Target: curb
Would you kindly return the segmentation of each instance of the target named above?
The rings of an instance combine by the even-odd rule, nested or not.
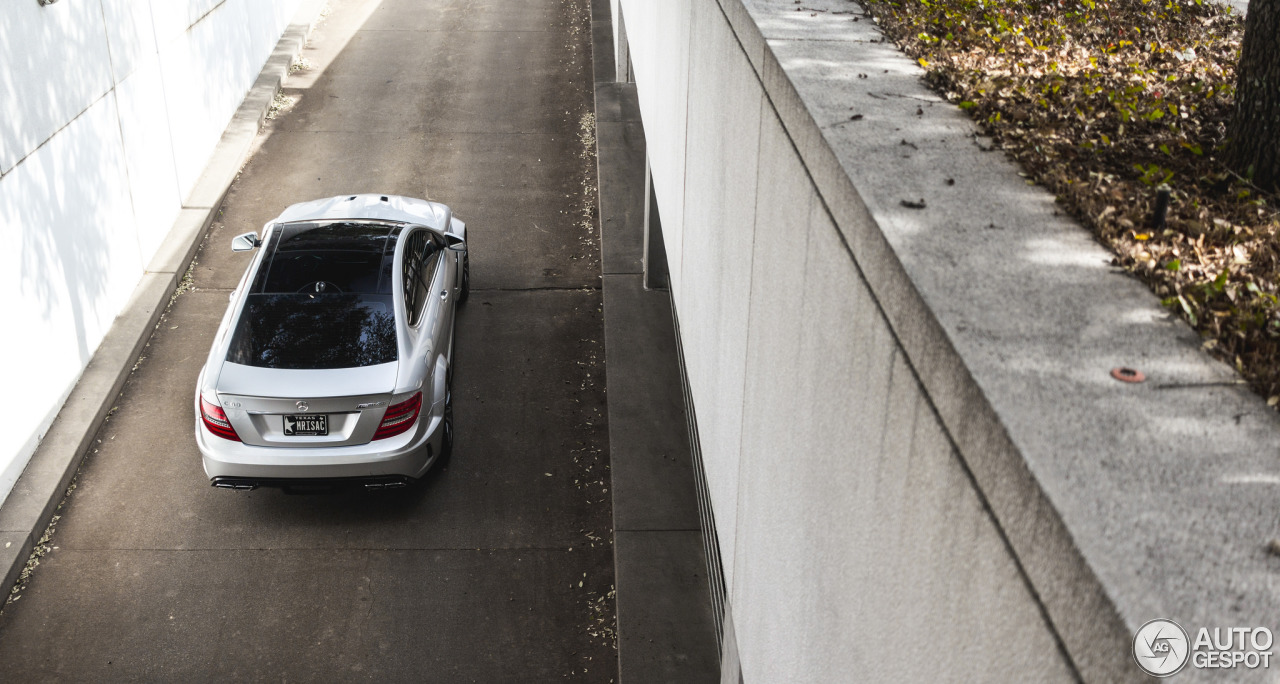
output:
[[[327,0],[302,0],[267,61],[227,126],[165,240],[148,265],[123,311],[118,315],[0,509],[0,567],[5,571],[3,587],[13,587],[42,535],[52,521],[66,491],[131,372],[133,362],[139,357],[213,220],[228,189],[252,153],[254,141],[294,57],[299,53]]]

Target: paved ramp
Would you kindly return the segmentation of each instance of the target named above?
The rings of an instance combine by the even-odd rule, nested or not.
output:
[[[49,550],[18,599],[0,615],[0,681],[611,681],[617,674],[611,633],[613,571],[598,246],[586,208],[594,205],[594,162],[581,135],[592,97],[586,0],[335,0],[304,53],[312,67],[290,77],[284,94],[293,100],[263,131],[260,148],[233,187],[192,271],[192,289],[177,297],[162,320],[63,506]],[[473,293],[458,318],[454,399],[458,443],[452,460],[410,491],[292,496],[273,490],[230,492],[208,487],[192,437],[192,388],[228,299],[249,259],[228,249],[231,235],[257,229],[291,202],[358,191],[403,194],[446,202],[469,224]]]

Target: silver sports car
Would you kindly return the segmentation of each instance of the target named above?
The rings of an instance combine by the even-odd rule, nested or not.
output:
[[[259,250],[233,294],[198,380],[195,398],[195,437],[212,485],[236,490],[268,486],[293,487],[355,481],[369,488],[401,487],[421,477],[453,445],[450,382],[456,306],[466,299],[470,287],[465,227],[444,204],[396,196],[347,195],[293,205],[264,227],[262,235],[247,233],[232,240],[233,251]]]

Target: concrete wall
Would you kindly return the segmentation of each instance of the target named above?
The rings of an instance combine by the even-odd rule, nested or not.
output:
[[[720,8],[714,2],[622,2],[664,231],[690,386],[723,559],[733,633],[746,681],[847,681],[853,671],[871,681],[928,681],[947,671],[958,681],[979,681],[996,672],[1018,672],[1027,681],[1070,678],[1043,617],[898,346]],[[928,633],[930,658],[903,657]]]
[[[1166,315],[1143,285],[1106,267],[1111,257],[1000,155],[992,155],[968,118],[921,85],[919,68],[883,40],[870,17],[851,0],[810,0],[799,12],[792,0],[620,0],[670,267],[671,287],[727,588],[723,681],[824,681],[1139,681],[1129,648],[1136,626],[1160,616],[1195,626],[1270,625],[1279,604],[1262,544],[1273,526],[1268,488],[1239,486],[1273,476],[1266,457],[1280,447],[1280,420],[1201,350],[1194,334]],[[1113,381],[1109,369],[1133,363],[1156,375],[1140,388]],[[926,196],[928,211],[905,206]]]
[[[1,343],[5,392],[0,393],[0,413],[11,428],[0,433],[0,501],[8,492],[169,230],[229,120],[253,82],[300,0],[66,0],[42,7],[36,0],[15,0],[0,7],[0,235],[6,247],[0,254],[0,285],[8,294],[4,306],[7,334]]]

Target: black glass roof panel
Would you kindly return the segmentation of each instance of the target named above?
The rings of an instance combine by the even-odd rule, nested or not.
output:
[[[392,294],[392,268],[395,244],[402,226],[371,222],[288,223],[274,232],[267,246],[263,262],[250,289],[253,294]]]

